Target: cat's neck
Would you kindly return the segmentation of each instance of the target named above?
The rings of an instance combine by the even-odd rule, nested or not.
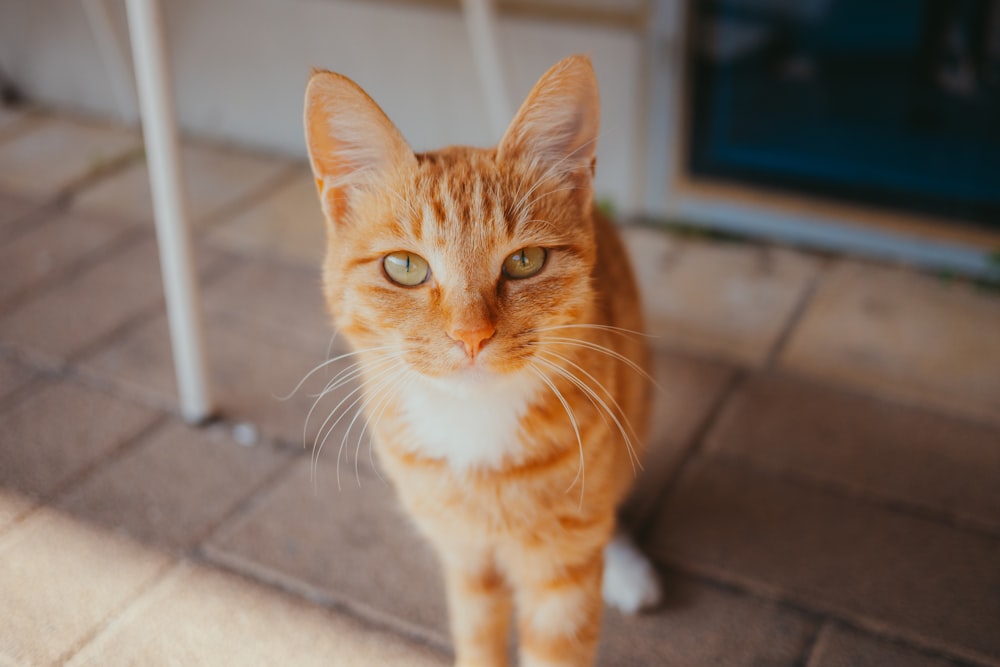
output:
[[[413,436],[406,445],[415,455],[445,461],[458,472],[476,469],[499,469],[509,458],[520,458],[524,446],[520,432],[522,417],[543,386],[539,377],[528,368],[508,376],[483,377],[473,373],[463,376],[446,378],[419,378],[400,398],[400,413]]]

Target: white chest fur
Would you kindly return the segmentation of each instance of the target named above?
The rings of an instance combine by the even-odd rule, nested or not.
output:
[[[538,390],[539,379],[530,372],[523,372],[515,376],[496,380],[426,380],[415,383],[403,396],[404,413],[412,432],[411,450],[426,456],[446,460],[457,470],[498,467],[506,456],[517,453],[521,446],[519,435],[521,418]]]

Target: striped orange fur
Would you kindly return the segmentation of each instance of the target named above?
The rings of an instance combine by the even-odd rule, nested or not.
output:
[[[615,530],[615,512],[634,479],[649,411],[648,357],[637,290],[625,252],[613,226],[594,209],[592,184],[599,116],[596,80],[588,58],[576,55],[559,62],[537,83],[496,148],[452,147],[416,155],[378,106],[355,83],[335,73],[316,71],[307,85],[305,121],[310,157],[328,227],[324,293],[335,323],[356,352],[365,392],[364,406],[381,464],[393,482],[406,509],[439,554],[445,576],[457,665],[505,665],[510,616],[517,614],[522,666],[591,665],[599,635],[604,550]]]

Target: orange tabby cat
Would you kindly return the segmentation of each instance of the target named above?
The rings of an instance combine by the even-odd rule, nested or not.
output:
[[[588,58],[575,55],[556,64],[535,86],[496,149],[456,147],[416,155],[377,105],[352,80],[319,70],[309,80],[304,121],[310,157],[329,231],[324,292],[335,322],[360,359],[375,448],[404,505],[439,554],[445,577],[457,665],[507,665],[508,621],[516,608],[522,666],[590,665],[597,645],[602,599],[629,612],[656,603],[660,592],[652,567],[622,536],[615,536],[616,509],[633,481],[648,413],[647,348],[637,334],[643,327],[635,283],[623,248],[611,224],[594,209],[592,184],[599,119],[597,83]]]

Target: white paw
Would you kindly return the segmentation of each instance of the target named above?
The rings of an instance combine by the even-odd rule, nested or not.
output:
[[[657,574],[653,567],[625,535],[618,533],[605,548],[604,553],[605,558],[602,591],[602,596],[606,604],[625,613],[632,614],[655,606],[661,601],[661,590]]]

